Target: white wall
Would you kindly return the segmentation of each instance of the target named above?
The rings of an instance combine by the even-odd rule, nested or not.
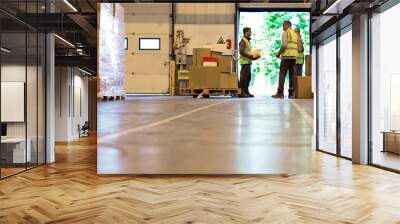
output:
[[[44,75],[42,67],[34,65],[16,64],[5,64],[1,66],[1,82],[24,82],[26,86],[26,106],[24,105],[22,109],[24,114],[26,111],[26,120],[22,122],[6,122],[7,126],[7,138],[24,138],[26,135],[29,140],[32,155],[32,162],[36,162],[37,157],[40,163],[44,163],[45,137],[45,117],[44,108],[45,104],[44,102],[45,98],[44,79]],[[1,110],[10,110],[10,108],[1,108]],[[6,95],[1,97],[7,97]]]
[[[88,121],[88,78],[81,72],[75,68],[69,67],[56,67],[55,100],[55,124],[56,126],[55,141],[68,141],[79,138],[78,125],[83,125],[85,121]]]
[[[2,65],[1,70],[1,81],[8,82],[13,81],[22,82],[26,82],[26,70],[30,74],[36,74],[36,67],[32,66],[28,66],[15,64],[10,64],[8,65]],[[8,137],[25,137],[25,122],[12,122],[7,124],[7,133]],[[32,108],[36,108],[36,88],[27,88],[27,98],[28,96],[27,102],[27,106]],[[27,113],[28,126],[28,137],[30,137],[29,134],[33,132],[30,131],[30,126],[36,130],[36,121],[37,118],[36,113]],[[36,86],[36,81],[30,79],[28,75],[29,86]],[[2,110],[6,110],[8,108],[1,108]],[[31,124],[33,121],[35,124]],[[28,112],[30,112],[28,108]]]
[[[187,54],[192,56],[193,48],[200,48],[209,43],[216,44],[221,36],[224,40],[231,39],[233,48],[235,41],[234,25],[235,21],[235,3],[178,3],[176,6],[176,15],[175,30],[183,29],[186,37],[191,39],[187,47]],[[233,49],[224,51],[224,54],[231,54]]]

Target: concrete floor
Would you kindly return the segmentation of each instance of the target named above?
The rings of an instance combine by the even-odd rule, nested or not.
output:
[[[99,120],[98,141],[98,164],[97,169],[99,174],[287,174],[304,173],[310,171],[310,165],[312,126],[310,122],[310,103],[304,101],[296,104],[288,100],[275,100],[268,98],[240,99],[232,98],[193,99],[189,97],[128,97],[125,101],[103,102],[99,104],[98,113]]]

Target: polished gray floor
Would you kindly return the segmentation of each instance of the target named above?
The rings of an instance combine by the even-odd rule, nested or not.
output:
[[[310,164],[312,127],[299,110],[291,101],[266,98],[243,99],[229,98],[193,99],[189,97],[128,97],[125,101],[103,102],[99,103],[98,112],[99,119],[98,142],[98,174],[291,174],[308,172]],[[311,111],[308,103],[301,103],[306,111]]]

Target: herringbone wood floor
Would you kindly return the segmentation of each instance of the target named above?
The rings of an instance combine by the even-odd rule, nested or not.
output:
[[[153,223],[374,223],[400,223],[400,175],[371,167],[352,165],[349,161],[343,160],[317,152],[313,153],[313,173],[305,175],[283,176],[97,176],[96,171],[96,139],[92,137],[81,141],[57,145],[57,163],[40,167],[22,174],[0,181],[0,223]]]

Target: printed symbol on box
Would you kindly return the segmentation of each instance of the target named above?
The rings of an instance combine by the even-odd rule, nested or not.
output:
[[[221,36],[218,41],[217,44],[225,44],[225,42],[223,38],[221,37],[223,36]]]

